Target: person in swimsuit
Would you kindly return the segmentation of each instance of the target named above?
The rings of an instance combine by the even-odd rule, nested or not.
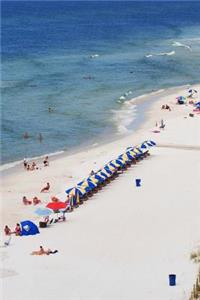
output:
[[[48,192],[50,188],[50,184],[47,182],[46,186],[43,188],[42,188],[40,192]]]

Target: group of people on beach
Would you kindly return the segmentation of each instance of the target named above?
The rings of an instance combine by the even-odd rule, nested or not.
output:
[[[20,236],[21,234],[21,228],[19,223],[17,223],[15,228],[13,232],[11,229],[7,226],[9,225],[5,225],[4,232],[6,236],[10,236],[11,234],[15,234],[16,236]]]
[[[41,203],[41,200],[36,197],[36,196],[32,198],[34,199],[31,200],[27,199],[26,195],[25,197],[24,195],[22,200],[24,205],[32,205],[30,204],[36,205]]]
[[[34,161],[32,163],[28,163],[27,159],[25,158],[24,157],[23,163],[24,169],[28,171],[38,170],[39,168]],[[49,166],[49,160],[48,156],[46,156],[43,161],[43,166],[45,167]]]
[[[164,109],[171,111],[171,107],[167,104],[166,105],[162,105],[161,107],[162,111]]]
[[[23,196],[22,201],[24,205],[32,205],[30,204],[36,205],[42,203],[42,201],[36,196],[34,196],[32,200],[27,199],[27,197],[25,196]],[[40,192],[42,193],[47,192],[50,190],[50,185],[48,181],[47,184],[42,188]]]

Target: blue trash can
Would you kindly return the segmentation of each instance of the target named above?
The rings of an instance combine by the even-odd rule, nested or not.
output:
[[[169,285],[171,286],[175,286],[176,284],[176,275],[174,274],[169,274]]]
[[[141,179],[137,179],[135,180],[136,182],[136,187],[140,187],[141,185]]]

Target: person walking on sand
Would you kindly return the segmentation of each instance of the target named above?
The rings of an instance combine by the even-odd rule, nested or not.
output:
[[[163,120],[163,118],[160,123],[160,128],[163,129],[165,128],[165,124]]]
[[[47,182],[46,186],[43,188],[42,188],[40,192],[42,193],[43,192],[48,192],[50,188],[50,184]]]

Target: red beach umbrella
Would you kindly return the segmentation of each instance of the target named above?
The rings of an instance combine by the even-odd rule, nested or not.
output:
[[[55,211],[57,211],[61,209],[65,209],[67,206],[67,204],[63,202],[59,201],[60,202],[52,202],[48,203],[46,207],[47,207]]]

